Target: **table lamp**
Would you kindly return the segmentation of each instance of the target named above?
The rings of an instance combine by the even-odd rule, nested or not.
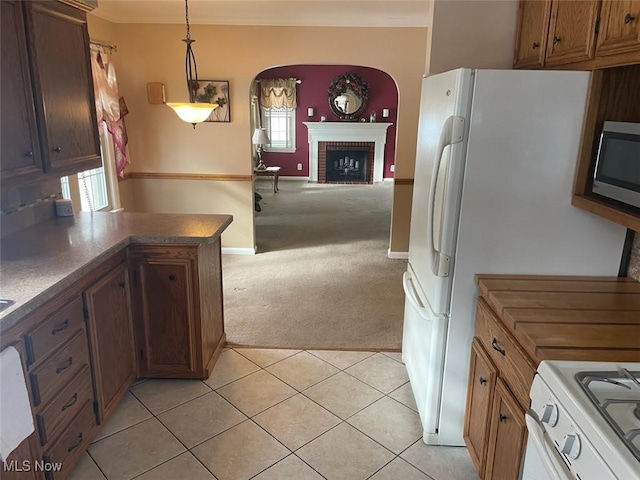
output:
[[[260,170],[265,170],[266,168],[262,158],[262,153],[264,150],[263,145],[269,144],[270,141],[265,128],[256,128],[253,135],[252,139],[252,143],[256,146],[256,151],[258,159],[258,165],[255,167]]]

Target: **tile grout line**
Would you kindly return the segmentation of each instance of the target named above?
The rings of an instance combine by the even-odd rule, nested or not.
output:
[[[306,350],[299,350],[295,353],[263,367],[244,355],[233,347],[228,349],[240,355],[254,365],[258,370],[239,377],[232,381],[214,388],[203,380],[199,381],[206,385],[209,391],[198,395],[161,412],[154,414],[134,392],[129,390],[133,398],[142,405],[151,417],[112,433],[91,444],[98,443],[126,430],[153,418],[157,420],[185,450],[176,455],[131,478],[137,478],[154,469],[171,461],[187,452],[215,478],[215,474],[194,454],[192,450],[216,437],[249,420],[285,449],[289,453],[250,478],[256,476],[281,462],[292,454],[307,466],[324,478],[322,474],[297,455],[297,451],[344,423],[390,453],[393,457],[373,473],[366,478],[371,477],[394,461],[399,458],[431,479],[430,475],[400,456],[421,440],[419,438],[397,454],[347,421],[386,397],[414,412],[413,408],[389,395],[405,386],[408,382],[403,383],[395,387],[387,393],[362,380],[346,370],[374,357],[379,354],[401,365],[405,365],[383,352],[369,351],[370,355],[352,364],[342,368]],[[212,393],[216,394],[226,403],[241,413],[245,418],[240,422],[202,441],[190,448],[185,445],[162,421],[159,416]],[[293,398],[299,394],[334,417],[338,419],[338,423],[322,433],[305,442],[293,451],[253,419],[259,415]],[[217,391],[222,388],[249,376],[260,372],[261,370],[293,389],[295,393],[284,399],[252,415],[248,415]],[[306,391],[335,376],[341,372],[347,374],[353,379],[374,390],[383,396],[372,401],[344,419],[305,394]],[[338,370],[328,376],[301,389],[298,388],[266,369],[302,353],[305,353]],[[106,474],[87,450],[88,456],[102,474],[107,478]],[[132,388],[145,382],[149,379],[135,382]]]
[[[326,379],[324,379],[308,387],[303,390],[299,390],[291,385],[287,384],[297,392],[296,394],[269,407],[249,418],[252,422],[264,431],[275,440],[282,445],[292,454],[296,455],[298,458],[315,471],[315,469],[295,453],[299,450],[342,424],[345,424],[350,427],[354,429],[372,441],[377,445],[391,453],[393,456],[390,461],[384,464],[377,470],[371,475],[373,475],[378,471],[386,466],[394,460],[400,456],[385,446],[381,444],[376,440],[349,423],[346,419],[351,418],[360,412],[381,400],[386,397],[387,397],[391,400],[403,405],[402,403],[390,397],[386,394],[376,389],[376,391],[381,392],[383,396],[375,400],[362,408],[348,417],[343,419],[332,412],[325,407],[319,404],[314,400],[306,396],[303,392],[308,389],[320,383]],[[302,395],[340,420],[340,422],[311,439],[306,442],[294,450],[292,450],[284,444],[273,435],[254,420],[252,418],[296,396],[298,394]],[[339,369],[339,371],[327,378],[334,376],[341,372],[348,373],[343,370]],[[263,470],[270,468],[281,461],[281,459]],[[356,378],[357,380],[370,387],[375,389],[375,388],[360,380]],[[286,384],[286,382],[273,374],[270,374],[282,381]],[[416,442],[412,442],[407,448],[410,448]],[[356,363],[346,368],[348,368],[360,362],[356,362]],[[327,363],[329,363],[322,359],[319,359]],[[372,355],[366,358],[370,358]],[[261,368],[264,370],[266,368]],[[403,452],[406,450],[405,448]]]

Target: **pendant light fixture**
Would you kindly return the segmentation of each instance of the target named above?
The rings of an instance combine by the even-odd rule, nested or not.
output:
[[[182,40],[186,45],[186,60],[185,65],[187,86],[189,94],[189,103],[167,103],[183,121],[191,123],[195,129],[196,124],[205,121],[214,109],[220,105],[213,103],[196,103],[195,99],[198,86],[198,77],[196,60],[192,48],[192,44],[196,41],[191,39],[189,19],[188,0],[185,1],[186,38]]]

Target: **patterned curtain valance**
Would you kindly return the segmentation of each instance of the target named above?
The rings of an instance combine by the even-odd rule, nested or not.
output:
[[[260,80],[260,103],[263,108],[280,108],[293,109],[297,107],[296,94],[296,78],[285,79],[276,79]]]

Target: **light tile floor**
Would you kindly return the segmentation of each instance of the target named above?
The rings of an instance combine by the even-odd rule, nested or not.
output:
[[[427,446],[421,440],[422,429],[406,372],[400,354],[344,351],[309,351],[236,348],[224,349],[209,380],[141,380],[133,386],[70,477],[71,480],[213,480],[313,480],[317,479],[374,480],[478,480],[466,448]]]

